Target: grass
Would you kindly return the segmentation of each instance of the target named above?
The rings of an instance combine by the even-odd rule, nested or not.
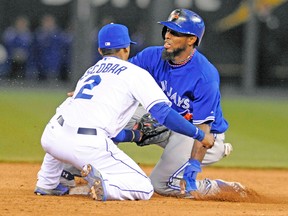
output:
[[[218,164],[220,166],[259,167],[288,167],[288,159],[287,155],[288,151],[288,142],[286,138],[287,129],[286,122],[288,122],[288,117],[287,113],[288,109],[288,101],[281,99],[272,99],[239,98],[235,99],[223,100],[223,111],[230,124],[230,128],[226,134],[226,141],[231,142],[234,148],[233,156],[229,157]]]
[[[226,135],[226,141],[233,144],[234,150],[231,155],[213,166],[220,167],[288,168],[288,142],[286,138],[288,117],[287,113],[288,107],[288,101],[276,98],[268,99],[263,98],[261,99],[238,97],[236,99],[224,97],[222,103],[225,118],[229,121],[230,127]],[[46,124],[54,113],[57,106],[66,98],[66,94],[65,90],[30,89],[20,89],[2,88],[0,91],[0,111],[1,115],[0,134],[0,161],[12,161],[39,162],[43,160],[44,152],[40,144],[41,135]],[[154,145],[142,147],[138,147],[133,143],[123,143],[118,146],[129,155],[137,162],[143,164],[155,164],[161,156],[162,150],[160,147]]]
[[[43,157],[44,153],[40,144],[40,140],[42,132],[46,124],[55,111],[57,105],[65,98],[65,92],[49,91],[36,89],[30,90],[21,89],[23,91],[15,90],[2,89],[0,95],[0,105],[1,121],[2,123],[0,127],[0,161],[41,161]]]

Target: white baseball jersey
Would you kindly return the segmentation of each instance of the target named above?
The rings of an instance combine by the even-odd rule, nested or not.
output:
[[[115,137],[124,127],[133,115],[140,102],[148,112],[155,103],[164,102],[171,105],[168,99],[148,72],[126,61],[121,60],[115,57],[105,57],[93,66],[89,68],[78,82],[73,96],[62,103],[57,109],[56,113],[47,125],[43,133],[41,140],[42,146],[46,153],[45,157],[38,175],[37,187],[48,189],[54,189],[59,183],[61,173],[63,169],[63,162],[71,164],[80,170],[84,165],[89,164],[99,170],[104,180],[108,200],[149,200],[153,193],[153,187],[149,178],[134,161],[116,146],[110,138]],[[86,133],[91,130],[95,133]]]
[[[67,124],[71,126],[94,128],[100,128],[106,131],[109,137],[114,137],[121,131],[131,118],[133,115],[140,102],[147,111],[155,104],[161,102],[171,103],[163,92],[158,86],[150,74],[146,71],[126,61],[121,60],[115,57],[105,57],[93,66],[89,68],[78,82],[74,94],[73,98],[65,107],[61,112]]]

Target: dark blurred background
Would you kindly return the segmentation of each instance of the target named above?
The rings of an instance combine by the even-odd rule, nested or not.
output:
[[[162,45],[161,26],[156,22],[166,20],[171,11],[177,8],[187,8],[196,12],[205,20],[206,30],[201,45],[198,49],[207,56],[210,61],[218,68],[222,81],[223,86],[234,87],[248,93],[260,88],[288,89],[288,0],[282,0],[134,0],[0,0],[0,75],[1,83],[14,81],[29,82],[61,82],[74,85],[76,81],[90,65],[94,64],[100,57],[97,53],[97,31],[103,25],[111,22],[124,24],[128,26],[132,40],[137,41],[137,45],[132,47],[131,56],[149,45]],[[26,30],[16,30],[15,21],[20,17],[26,19]],[[17,26],[25,25],[25,21],[21,23]],[[25,35],[18,36],[19,31]],[[23,42],[28,46],[23,48]]]

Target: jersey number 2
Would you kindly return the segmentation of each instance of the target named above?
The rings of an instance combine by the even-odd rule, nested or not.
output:
[[[92,95],[83,93],[84,90],[86,89],[91,90],[101,82],[101,77],[99,75],[95,75],[93,76],[92,76],[85,80],[84,84],[78,93],[75,97],[75,99],[79,98],[84,99],[90,99],[94,96]],[[93,80],[93,82],[88,84],[87,81],[88,83],[91,80]],[[86,82],[87,84],[85,84]]]

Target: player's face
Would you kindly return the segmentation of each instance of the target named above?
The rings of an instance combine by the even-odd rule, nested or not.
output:
[[[191,46],[189,46],[188,41],[189,43],[189,38],[190,36],[176,32],[168,28],[165,35],[164,46],[165,49],[164,50],[162,54],[162,57],[167,60],[175,60],[175,57],[181,56],[185,57],[186,53],[187,53],[188,56],[191,52]]]

